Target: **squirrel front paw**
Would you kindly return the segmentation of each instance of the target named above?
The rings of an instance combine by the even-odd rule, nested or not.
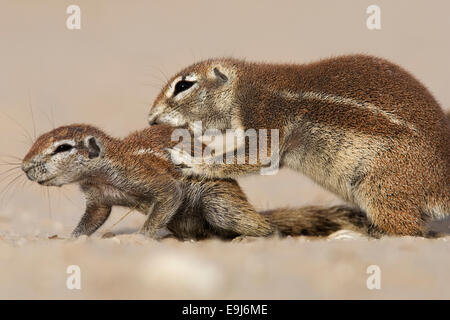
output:
[[[241,235],[236,237],[231,240],[232,243],[248,243],[256,241],[260,239],[260,237],[249,236],[243,235]]]
[[[167,153],[171,162],[174,164],[175,168],[185,176],[197,175],[201,174],[201,163],[197,163],[197,161],[195,157],[181,149],[177,148],[168,148],[164,150],[167,152]]]
[[[148,227],[145,224],[137,233],[137,234],[145,236],[146,238],[154,240],[159,241],[163,239],[167,236],[167,233],[165,233],[159,229],[158,228]]]

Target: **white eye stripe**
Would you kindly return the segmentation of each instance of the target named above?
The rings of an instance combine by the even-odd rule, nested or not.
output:
[[[60,146],[60,145],[67,144],[73,146],[71,147],[75,147],[76,144],[74,140],[61,140],[54,142],[52,145],[53,148],[56,148]]]
[[[175,84],[183,78],[180,76],[176,78],[170,85],[167,91],[166,92],[166,97],[171,97],[173,95],[175,88]]]
[[[193,74],[191,74],[184,77],[182,76],[177,77],[171,84],[165,94],[168,98],[173,96],[175,89],[176,85],[179,81],[183,80],[191,82],[196,82],[198,79],[197,75]],[[185,91],[186,92],[191,91],[189,90],[196,86],[194,84],[193,86]]]
[[[184,80],[193,82],[197,81],[197,76],[194,74],[186,76]]]

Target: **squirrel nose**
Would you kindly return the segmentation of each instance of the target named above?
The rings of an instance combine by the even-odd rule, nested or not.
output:
[[[32,162],[27,162],[29,163],[23,163],[22,165],[22,169],[23,171],[26,175],[29,180],[34,181],[36,180],[36,171],[33,169],[36,169],[36,164]]]
[[[155,107],[150,111],[150,112],[148,116],[148,122],[150,125],[159,124],[161,123],[160,119],[163,114],[163,107],[159,106]]]
[[[22,167],[21,167],[24,172],[27,173],[32,169],[34,165],[31,163],[24,162],[23,164],[22,162]]]
[[[157,122],[158,120],[158,115],[156,114],[150,114],[148,118],[148,121],[149,125],[153,125],[159,123]]]

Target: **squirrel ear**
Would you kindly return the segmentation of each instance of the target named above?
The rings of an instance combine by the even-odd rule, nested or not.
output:
[[[85,143],[87,150],[88,148],[89,155],[89,159],[93,159],[99,157],[103,157],[104,153],[104,149],[103,145],[96,137],[90,136],[85,139]]]
[[[224,73],[220,71],[218,67],[214,67],[213,71],[216,78],[223,82],[227,82],[228,81],[228,77]]]

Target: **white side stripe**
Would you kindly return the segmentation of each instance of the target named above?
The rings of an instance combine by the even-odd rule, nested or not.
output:
[[[381,115],[391,122],[398,125],[408,127],[411,131],[416,131],[415,126],[401,119],[394,114],[390,112],[383,110],[377,106],[371,103],[366,102],[362,102],[354,99],[331,94],[311,91],[307,91],[299,93],[294,93],[287,91],[282,91],[281,94],[284,97],[290,99],[298,99],[315,100],[322,101],[330,103],[338,104],[347,105],[358,108],[368,110],[373,113]]]
[[[156,156],[160,158],[166,159],[168,158],[166,154],[156,151],[150,148],[143,148],[139,149],[132,153],[135,155],[144,155],[151,154]]]

